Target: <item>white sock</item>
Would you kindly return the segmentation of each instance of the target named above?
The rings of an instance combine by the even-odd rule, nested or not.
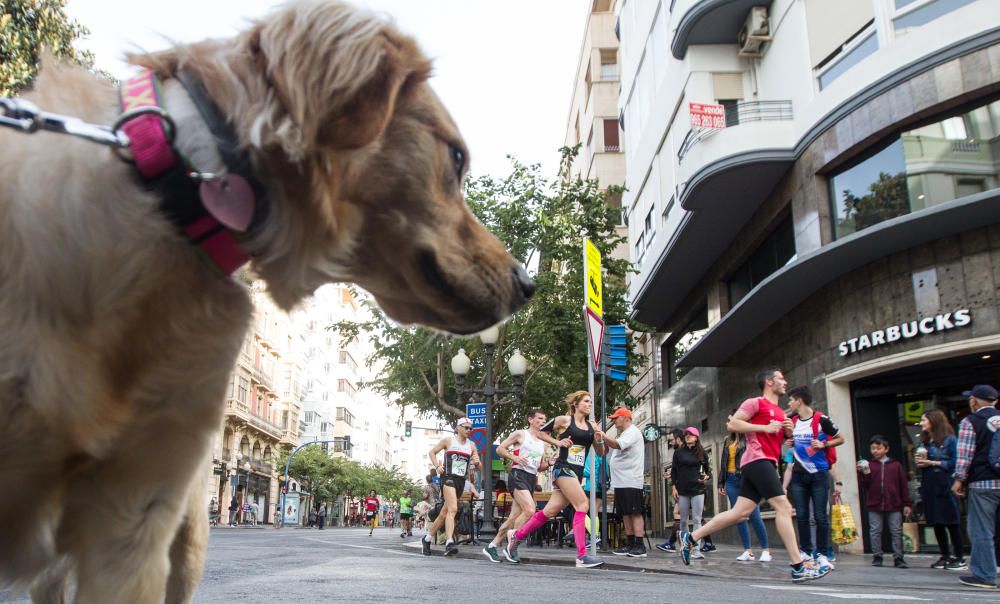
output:
[[[450,545],[451,545],[455,542],[451,539],[448,539],[445,545],[447,546]]]
[[[430,541],[431,543],[431,539],[429,534],[425,534],[422,539],[424,541],[429,543]]]

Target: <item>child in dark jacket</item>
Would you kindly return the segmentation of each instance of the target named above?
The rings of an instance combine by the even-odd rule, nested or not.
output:
[[[908,568],[903,558],[902,539],[902,530],[903,516],[910,516],[911,506],[906,471],[900,462],[888,457],[889,443],[883,435],[875,435],[870,440],[871,461],[862,460],[857,463],[860,484],[867,491],[866,506],[868,513],[870,542],[873,555],[872,566],[882,566],[882,530],[887,524],[890,531],[894,561],[894,566],[898,568]]]

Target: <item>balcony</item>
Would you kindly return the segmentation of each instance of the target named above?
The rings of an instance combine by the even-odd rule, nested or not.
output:
[[[229,462],[232,458],[232,450],[224,447],[221,451],[221,455],[218,459],[223,462]]]
[[[269,476],[273,474],[273,468],[272,464],[258,460],[251,460],[250,463],[252,471]]]
[[[730,131],[744,124],[769,121],[790,121],[794,118],[791,100],[777,100],[773,101],[760,101],[740,102],[734,107],[727,107],[726,114],[726,129],[706,128],[694,128],[689,130],[678,151],[678,160],[683,161],[690,151],[701,142],[722,132]]]
[[[255,428],[276,440],[282,437],[283,429],[251,413],[247,404],[235,399],[228,399],[226,403],[226,414],[234,417]]]
[[[274,392],[273,379],[265,373],[257,366],[253,366],[251,369],[251,374],[252,380],[271,392]]]
[[[688,47],[693,44],[736,44],[741,29],[751,8],[755,6],[770,5],[770,0],[678,0],[672,12],[680,16],[676,26],[671,44],[671,52],[676,59],[681,60],[685,57]]]

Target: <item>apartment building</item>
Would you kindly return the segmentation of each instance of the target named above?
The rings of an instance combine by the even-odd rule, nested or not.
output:
[[[275,306],[260,283],[252,285],[251,294],[255,310],[253,324],[246,336],[226,391],[224,423],[213,450],[213,468],[208,487],[209,496],[218,497],[223,509],[227,509],[230,500],[235,493],[241,501],[258,503],[258,523],[271,523],[278,500],[278,481],[281,471],[276,465],[279,449],[296,447],[299,441],[298,427],[302,404],[302,343],[289,316]]]
[[[632,258],[639,273],[629,282],[633,317],[656,328],[657,422],[662,425],[699,427],[714,459],[718,459],[727,415],[744,399],[755,394],[754,373],[763,366],[779,366],[793,385],[810,385],[821,409],[833,416],[847,437],[837,463],[846,501],[857,507],[859,491],[852,464],[875,432],[886,435],[900,458],[909,464],[920,414],[929,409],[942,409],[956,424],[969,410],[960,393],[974,383],[1000,383],[1000,27],[1000,12],[993,0],[622,0],[617,8],[627,190],[621,202],[627,214]],[[727,506],[712,488],[706,500],[706,517]],[[669,500],[654,511],[665,525],[672,517]],[[934,547],[933,532],[922,526],[921,542]],[[669,468],[669,453],[660,444],[664,470]]]

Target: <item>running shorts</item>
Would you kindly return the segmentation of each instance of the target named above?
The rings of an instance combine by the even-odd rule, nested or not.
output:
[[[510,491],[521,490],[526,490],[533,493],[537,481],[537,476],[529,472],[517,468],[513,468],[511,472],[508,483]]]
[[[749,499],[755,503],[759,503],[763,499],[768,499],[785,495],[777,470],[775,462],[765,459],[760,459],[742,466],[742,476],[739,496]]]
[[[464,478],[452,476],[447,476],[442,479],[442,486],[449,486],[454,488],[456,493],[456,497],[461,497],[464,492],[464,488],[466,480]],[[442,490],[442,500],[443,498],[443,488]]]
[[[643,493],[642,489],[634,488],[614,488],[614,498],[615,512],[622,516],[638,515],[643,514],[644,510]]]
[[[565,477],[570,477],[582,483],[582,468],[565,464],[557,463],[553,471],[553,490],[559,490],[555,480]]]
[[[372,519],[377,514],[373,511],[366,511],[366,518],[368,519]]]
[[[412,514],[408,512],[401,512],[400,515],[400,519],[410,519],[412,516]]]

